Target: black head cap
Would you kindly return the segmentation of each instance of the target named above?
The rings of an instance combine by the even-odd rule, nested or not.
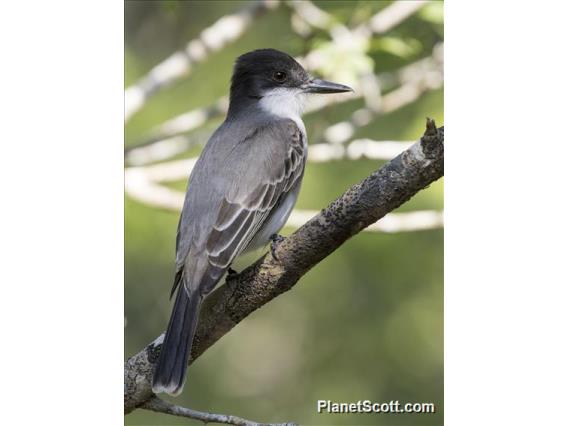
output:
[[[244,109],[242,107],[260,100],[270,91],[278,88],[293,90],[298,94],[303,93],[338,93],[352,91],[350,87],[328,81],[312,78],[308,72],[293,58],[289,55],[274,49],[262,49],[247,53],[239,57],[236,61],[233,72],[230,96],[229,116],[233,115]]]
[[[273,49],[261,49],[246,53],[239,57],[236,61],[233,72],[231,88],[231,100],[238,97],[261,98],[266,91],[279,87],[290,88],[299,88],[310,80],[310,76],[296,60],[286,53]]]

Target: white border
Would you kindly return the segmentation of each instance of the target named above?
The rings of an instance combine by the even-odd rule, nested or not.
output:
[[[1,365],[2,373],[0,424],[116,425],[123,422],[122,394],[123,356],[123,4],[119,2],[36,2],[3,2],[0,12],[1,67],[0,153],[1,210],[0,325],[2,329]]]
[[[568,424],[566,407],[568,302],[566,265],[567,175],[567,89],[568,69],[566,52],[566,4],[561,2],[447,2],[445,21],[446,100],[445,243],[445,418],[448,425],[512,424],[551,425]]]

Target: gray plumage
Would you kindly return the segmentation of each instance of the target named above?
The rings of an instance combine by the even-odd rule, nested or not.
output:
[[[307,141],[304,126],[299,116],[304,94],[314,87],[335,87],[335,91],[347,91],[347,87],[312,79],[294,59],[284,53],[269,49],[247,53],[237,60],[233,76],[230,107],[227,118],[209,140],[192,171],[178,227],[176,243],[176,276],[172,293],[177,290],[176,300],[154,375],[153,391],[178,395],[183,388],[187,365],[202,300],[216,285],[236,257],[245,252],[266,245],[270,237],[283,227],[297,199],[304,171],[307,154]],[[280,82],[280,73],[285,73],[285,80]]]
[[[183,208],[179,226],[176,265],[178,269],[189,266],[187,262],[191,263],[194,276],[186,282],[190,292],[196,289],[203,275],[207,272],[215,276],[215,269],[226,270],[235,257],[248,248],[257,248],[267,243],[270,235],[278,231],[281,227],[274,229],[264,241],[255,237],[275,211],[283,202],[288,195],[296,195],[303,173],[306,155],[305,136],[292,120],[269,116],[260,112],[251,116],[256,119],[244,122],[237,120],[226,121],[212,137],[200,157],[190,178],[190,184]],[[281,214],[287,218],[289,211]]]

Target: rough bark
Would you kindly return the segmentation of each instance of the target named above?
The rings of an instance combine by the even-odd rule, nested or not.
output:
[[[444,127],[437,129],[433,120],[428,119],[425,133],[418,142],[359,183],[353,186],[326,208],[278,245],[276,252],[277,261],[269,253],[239,274],[229,276],[226,282],[209,296],[202,307],[199,324],[192,350],[191,363],[231,329],[250,314],[284,292],[292,288],[304,274],[339,247],[348,239],[401,205],[422,189],[443,176],[444,152]],[[125,362],[124,409],[126,414],[150,401],[154,395],[151,390],[152,374],[163,336],[160,337]]]

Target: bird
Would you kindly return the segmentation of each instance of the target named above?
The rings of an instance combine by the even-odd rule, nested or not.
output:
[[[273,49],[259,49],[241,55],[235,61],[231,81],[228,113],[225,120],[210,138],[201,153],[191,173],[177,229],[176,246],[175,276],[170,298],[177,294],[153,375],[152,387],[153,393],[165,393],[176,396],[182,392],[186,379],[187,366],[203,300],[215,287],[237,257],[247,252],[267,246],[271,240],[275,243],[279,237],[278,232],[285,224],[297,200],[304,173],[308,148],[306,131],[301,115],[307,95],[349,92],[353,90],[349,86],[314,78],[289,54]]]

